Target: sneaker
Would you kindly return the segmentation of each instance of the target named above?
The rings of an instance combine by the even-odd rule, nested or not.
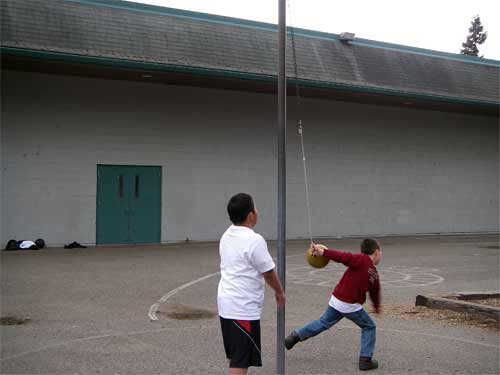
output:
[[[370,359],[372,358],[366,357],[360,357],[359,362],[359,369],[362,370],[370,370],[377,369],[378,367],[378,362],[375,360]]]
[[[285,343],[285,347],[289,350],[293,348],[293,346],[300,341],[300,339],[298,335],[295,331],[292,331],[291,334],[286,337],[284,341]]]

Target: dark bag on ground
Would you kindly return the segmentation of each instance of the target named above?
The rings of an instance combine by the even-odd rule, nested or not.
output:
[[[86,248],[86,246],[82,245],[79,243],[75,241],[76,242],[73,242],[64,246],[65,249],[82,248]]]
[[[5,248],[5,250],[9,251],[14,250],[18,250],[18,248],[17,241],[14,239],[10,239],[12,240],[9,240]]]

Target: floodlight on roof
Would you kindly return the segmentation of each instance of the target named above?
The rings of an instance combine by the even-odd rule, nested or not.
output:
[[[340,34],[340,41],[344,43],[347,43],[353,41],[355,38],[355,33],[344,32]]]

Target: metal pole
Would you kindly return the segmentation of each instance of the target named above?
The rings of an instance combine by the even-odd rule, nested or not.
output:
[[[278,274],[283,288],[285,288],[285,281],[286,267],[285,256],[286,250],[285,246],[286,236],[286,135],[286,74],[285,69],[286,33],[286,0],[279,0],[278,44],[278,211],[277,246],[278,254],[277,258],[278,266]],[[285,375],[285,353],[284,348],[285,326],[285,307],[277,309],[277,375]]]

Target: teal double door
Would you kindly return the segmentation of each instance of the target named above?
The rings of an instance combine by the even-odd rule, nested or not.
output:
[[[96,244],[105,244],[159,243],[161,239],[161,167],[151,166],[130,166],[108,165],[97,165],[97,197],[96,230]]]

